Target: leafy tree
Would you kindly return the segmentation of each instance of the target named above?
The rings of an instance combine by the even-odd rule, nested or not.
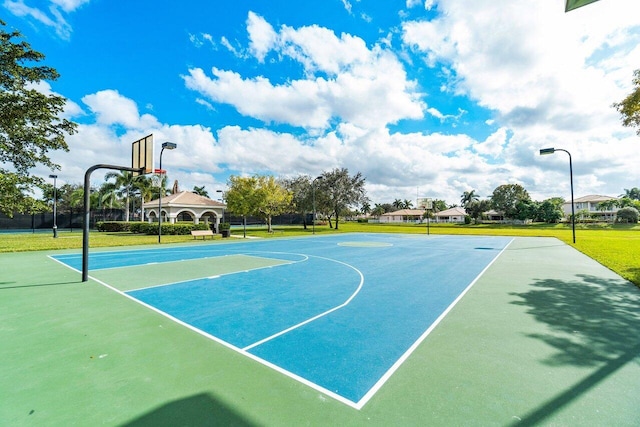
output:
[[[519,199],[516,204],[516,208],[515,219],[521,220],[523,221],[536,219],[538,215],[539,208],[540,204],[536,202],[529,199]]]
[[[625,197],[634,200],[640,200],[640,188],[635,187],[631,189],[624,189],[625,193],[620,197]]]
[[[475,189],[470,191],[464,191],[461,197],[461,206],[466,209],[467,204],[471,203],[472,202],[476,202],[479,200],[479,196],[475,193]]]
[[[635,89],[624,99],[618,103],[614,103],[613,105],[622,116],[622,124],[626,127],[637,127],[637,134],[640,135],[640,69],[634,71],[634,77],[632,81],[635,87]]]
[[[562,198],[551,198],[543,201],[538,208],[537,217],[541,220],[547,223],[556,223],[562,219],[564,215],[562,208],[564,201]]]
[[[633,207],[625,207],[616,212],[618,222],[637,223],[639,218],[639,213],[637,209]]]
[[[199,186],[194,186],[193,188],[193,192],[196,194],[200,195],[200,196],[209,198],[209,195],[205,188],[205,186],[197,187]]]
[[[105,180],[115,179],[114,183],[120,197],[124,197],[125,201],[125,221],[129,222],[130,212],[130,198],[136,186],[136,181],[138,177],[133,175],[133,173],[129,171],[120,171],[118,172],[112,171],[105,174]]]
[[[446,202],[446,201],[438,199],[436,199],[432,201],[432,211],[435,213],[443,211],[448,209],[449,207]]]
[[[241,215],[246,221],[246,216],[255,215],[265,219],[268,227],[268,232],[272,231],[271,221],[273,216],[280,214],[286,211],[290,206],[292,198],[292,194],[272,176],[256,175],[258,176],[248,177],[230,176],[228,183],[229,188],[225,195],[228,209],[238,215]],[[246,236],[246,226],[245,228],[245,238]]]
[[[267,224],[268,232],[272,232],[272,218],[287,211],[290,206],[292,199],[292,193],[286,189],[284,185],[280,183],[272,176],[258,176],[256,197],[257,196],[256,214],[265,220]]]
[[[519,212],[517,206],[518,202],[528,202],[531,200],[527,191],[520,184],[506,184],[498,187],[494,190],[491,199],[492,207],[497,211],[502,212],[505,218],[516,219]]]
[[[227,209],[235,214],[243,217],[244,221],[244,236],[246,239],[246,217],[255,212],[255,207],[257,204],[257,177],[243,177],[233,175],[229,177],[228,184],[228,189],[225,193],[225,198],[227,205]]]
[[[366,196],[366,191],[364,187],[365,179],[360,172],[351,177],[346,168],[337,168],[329,172],[322,173],[323,179],[318,181],[319,187],[315,193],[320,193],[320,206],[325,208],[328,214],[330,227],[332,227],[331,222],[331,217],[335,215],[335,229],[338,230],[339,219],[339,215],[345,211],[351,206],[355,206],[360,205],[368,200]]]
[[[367,202],[365,202],[360,209],[360,212],[364,215],[368,215],[370,212],[371,214],[372,209],[369,203]]]
[[[469,216],[477,223],[481,217],[483,213],[491,209],[491,201],[484,199],[486,200],[473,200],[466,203],[465,209]]]
[[[39,164],[53,170],[61,168],[47,157],[50,151],[59,150],[69,151],[64,136],[75,133],[77,125],[59,117],[64,109],[66,99],[56,95],[45,95],[34,88],[39,82],[56,80],[59,76],[55,69],[47,66],[34,66],[29,63],[42,61],[45,55],[32,49],[26,41],[20,41],[22,35],[17,31],[8,32],[4,30],[6,23],[0,19],[0,211],[10,216],[15,212],[32,208],[33,200],[26,195],[36,187],[44,184],[44,179],[33,176],[28,172]]]
[[[307,229],[306,212],[313,212],[313,190],[311,177],[304,175],[300,175],[290,179],[283,180],[282,182],[285,187],[292,195],[291,207],[290,208],[292,212],[300,214],[303,219],[303,226],[305,230]]]

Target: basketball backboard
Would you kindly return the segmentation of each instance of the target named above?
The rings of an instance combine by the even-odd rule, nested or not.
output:
[[[419,198],[418,201],[418,208],[420,209],[424,209],[429,210],[433,209],[432,198]]]
[[[141,174],[149,174],[154,172],[154,154],[153,133],[143,138],[132,143],[132,168],[141,170],[141,173],[134,172],[134,176]]]

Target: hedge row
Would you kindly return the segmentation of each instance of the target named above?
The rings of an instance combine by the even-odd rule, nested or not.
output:
[[[158,235],[158,223],[138,222],[108,221],[110,222],[99,222],[95,225],[97,230],[103,232],[128,232],[151,235]],[[199,224],[185,223],[178,223],[174,224],[168,223],[162,223],[162,235],[188,235],[193,230],[205,230],[209,229],[208,225],[204,223]]]

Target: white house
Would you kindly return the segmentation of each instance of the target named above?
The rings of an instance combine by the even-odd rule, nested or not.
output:
[[[421,221],[425,211],[421,209],[403,209],[396,211],[387,213],[380,215],[379,220],[380,223],[394,223],[415,222],[419,222]]]
[[[189,191],[184,191],[166,196],[161,199],[163,221],[167,221],[171,223],[178,221],[193,221],[196,225],[202,221],[216,224],[217,228],[224,213],[225,205],[221,203],[199,195]],[[149,222],[156,222],[158,217],[159,200],[157,199],[143,204],[145,210],[148,214],[148,218]]]
[[[580,212],[586,211],[590,214],[595,214],[599,216],[601,220],[610,221],[615,220],[616,213],[619,209],[617,206],[602,210],[600,205],[602,202],[606,202],[618,199],[614,197],[599,195],[588,195],[575,199],[574,198],[576,218],[580,217]],[[567,217],[571,215],[571,201],[569,201],[564,203],[562,207],[564,213]]]
[[[465,217],[467,214],[465,210],[461,207],[454,207],[449,209],[435,213],[434,216],[436,222],[449,223],[464,223]]]

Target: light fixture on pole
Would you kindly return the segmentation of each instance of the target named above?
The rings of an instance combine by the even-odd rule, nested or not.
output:
[[[56,184],[57,176],[58,175],[52,174],[48,176],[54,180],[54,184],[53,186],[54,190],[53,201],[53,237],[55,238],[59,237],[57,235],[57,188]]]
[[[574,200],[573,181],[572,164],[572,160],[570,152],[564,149],[552,148],[546,148],[544,149],[540,149],[540,155],[546,155],[555,153],[555,151],[562,151],[568,154],[569,158],[570,176],[571,200],[572,224],[573,240],[574,245],[576,241],[575,232],[575,207]]]
[[[162,176],[160,178],[161,181],[159,189],[159,200],[158,221],[159,225],[158,226],[158,243],[161,243],[161,231],[162,217],[161,213],[162,205],[162,194],[164,190],[164,180]],[[177,148],[177,144],[170,142],[164,142],[162,145],[161,154],[160,152],[159,169],[161,174],[163,173],[162,168],[162,156],[165,149],[172,150]]]
[[[315,184],[316,180],[322,180],[324,176],[317,176],[312,182],[312,201],[313,207],[312,228],[312,234],[316,235],[315,234],[315,228],[316,214],[315,193]]]
[[[224,202],[224,194],[223,190],[216,190],[216,193],[221,193],[221,197],[220,201],[221,200],[223,204]],[[222,221],[224,224],[224,207],[223,205],[222,212]]]

